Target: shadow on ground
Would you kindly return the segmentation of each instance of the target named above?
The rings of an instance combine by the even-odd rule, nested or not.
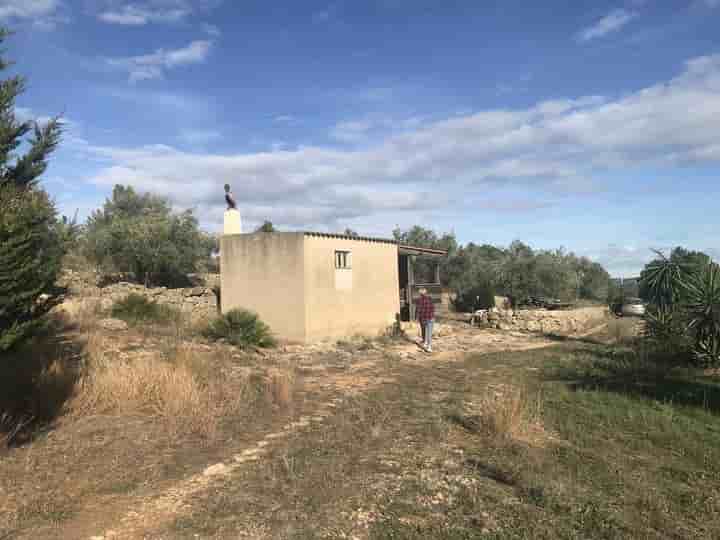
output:
[[[675,405],[698,408],[720,415],[720,378],[706,375],[702,370],[688,367],[679,367],[646,353],[642,353],[629,348],[606,347],[579,347],[574,350],[575,361],[548,369],[545,377],[549,380],[566,382],[572,390],[602,390],[632,397],[641,397]],[[579,340],[588,344],[594,341]]]
[[[52,320],[31,342],[3,354],[0,360],[0,446],[19,446],[29,442],[38,434],[47,431],[61,414],[67,402],[71,397],[80,373],[83,345],[76,339],[70,336],[70,329],[67,324],[59,320]]]

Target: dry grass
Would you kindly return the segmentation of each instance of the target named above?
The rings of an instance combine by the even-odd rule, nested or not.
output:
[[[634,318],[614,318],[608,322],[608,331],[612,340],[617,344],[629,344],[638,334],[638,320]]]
[[[533,445],[540,445],[549,438],[542,425],[542,401],[539,395],[532,396],[526,388],[522,387],[502,385],[479,399],[465,404],[465,409],[463,413],[452,418],[466,429],[479,432],[496,439],[518,441]]]
[[[175,348],[173,356],[168,357],[158,352],[120,359],[109,354],[102,335],[94,334],[88,340],[86,369],[78,384],[77,396],[73,402],[73,413],[82,416],[94,414],[149,414],[159,419],[172,435],[191,434],[213,439],[218,433],[219,427],[224,418],[240,414],[247,403],[251,391],[249,377],[230,388],[212,364],[212,358],[181,345]]]
[[[293,390],[295,383],[295,378],[294,374],[291,370],[278,368],[270,368],[267,373],[265,388],[266,394],[272,401],[272,403],[282,408],[291,408],[293,404]]]

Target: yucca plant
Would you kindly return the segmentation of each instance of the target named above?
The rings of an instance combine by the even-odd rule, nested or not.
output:
[[[688,331],[693,335],[695,343],[695,355],[698,361],[703,364],[715,364],[720,363],[720,266],[716,263],[709,263],[699,272],[690,277],[685,286],[686,302],[684,306],[687,312],[689,321],[687,325]]]
[[[642,286],[646,291],[650,304],[660,307],[674,306],[678,304],[689,279],[695,269],[690,265],[673,260],[660,251],[654,250],[659,258],[648,264],[642,276]]]
[[[708,261],[700,265],[692,265],[674,261],[657,251],[659,258],[648,265],[642,279],[650,303],[645,316],[647,334],[658,342],[667,345],[678,344],[687,339],[690,343],[693,355],[697,363],[707,365],[720,363],[720,266],[716,263]]]

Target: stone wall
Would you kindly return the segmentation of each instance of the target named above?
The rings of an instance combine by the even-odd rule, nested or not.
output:
[[[582,332],[602,323],[609,315],[607,307],[602,306],[565,310],[552,310],[538,309],[513,311],[500,309],[482,310],[475,314],[474,322],[479,325],[509,331],[517,331],[536,332],[548,334],[569,335]]]
[[[191,320],[196,321],[212,318],[218,314],[218,302],[214,289],[219,287],[219,275],[215,274],[193,275],[189,277],[194,286],[186,288],[175,288],[157,287],[147,288],[142,285],[125,281],[119,281],[104,285],[107,278],[91,272],[80,272],[68,270],[63,273],[59,283],[68,289],[68,293],[71,297],[98,298],[101,309],[109,309],[115,301],[122,299],[132,293],[141,295],[159,303],[174,307],[184,314],[189,315]]]

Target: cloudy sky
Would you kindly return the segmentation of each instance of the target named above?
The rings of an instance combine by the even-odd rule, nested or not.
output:
[[[248,227],[269,218],[281,229],[341,230],[348,226],[368,235],[388,236],[393,227],[417,224],[455,233],[460,241],[504,245],[518,238],[538,248],[564,247],[602,262],[616,276],[636,274],[654,249],[680,245],[720,253],[720,0],[543,1],[379,0],[272,1],[233,0],[0,0],[0,21],[16,31],[5,47],[16,71],[28,76],[28,90],[17,103],[20,116],[39,118],[62,114],[66,121],[66,135],[44,181],[65,214],[85,216],[120,182],[170,197],[178,208],[194,207],[204,227],[219,231],[224,206],[222,184],[231,183]]]

